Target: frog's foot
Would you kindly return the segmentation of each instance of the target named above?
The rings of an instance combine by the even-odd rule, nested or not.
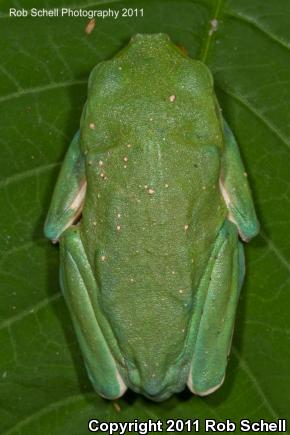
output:
[[[72,317],[80,346],[82,350],[89,375],[95,389],[101,396],[110,399],[114,399],[123,395],[127,388],[122,379],[119,373],[114,359],[100,327],[100,320],[102,315],[97,298],[98,293],[97,284],[89,263],[80,237],[79,230],[77,227],[71,227],[65,231],[60,240],[61,254],[61,283],[63,292]]]
[[[194,341],[193,356],[187,385],[192,392],[201,396],[207,395],[215,391],[223,382],[225,375],[228,354],[230,349],[237,303],[241,286],[244,276],[244,260],[243,247],[239,240],[236,226],[227,220],[222,227],[217,238],[206,270],[200,284],[198,291],[196,309],[193,323],[191,327],[191,335],[190,339]]]

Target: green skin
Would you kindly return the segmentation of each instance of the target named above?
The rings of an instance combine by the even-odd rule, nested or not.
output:
[[[45,235],[53,241],[60,240],[62,289],[72,317],[89,376],[96,390],[101,396],[111,399],[119,398],[128,387],[156,401],[163,400],[188,386],[193,393],[204,396],[217,389],[223,381],[230,347],[239,292],[244,276],[243,248],[238,236],[246,241],[257,234],[259,228],[245,172],[235,140],[228,126],[222,119],[214,92],[212,75],[202,62],[188,58],[163,34],[136,35],[116,57],[96,66],[89,79],[88,96],[81,120],[80,131],[75,135],[60,172],[45,226]],[[73,225],[81,212],[83,217],[77,225]]]

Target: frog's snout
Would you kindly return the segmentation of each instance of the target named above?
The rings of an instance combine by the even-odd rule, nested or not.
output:
[[[148,41],[153,42],[160,43],[160,41],[168,42],[170,39],[168,35],[164,33],[144,34],[138,33],[134,35],[133,35],[130,40],[130,43],[141,42],[145,41],[148,42]]]

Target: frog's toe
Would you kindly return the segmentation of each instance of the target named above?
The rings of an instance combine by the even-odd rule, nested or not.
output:
[[[187,385],[190,391],[194,394],[200,396],[206,396],[211,394],[220,388],[220,387],[223,383],[225,378],[225,374],[224,373],[221,380],[215,380],[213,383],[211,379],[210,382],[201,380],[201,382],[196,382],[193,386],[191,375],[189,378]]]
[[[117,370],[115,376],[110,379],[110,382],[108,382],[108,379],[106,383],[100,384],[99,380],[96,382],[95,372],[94,374],[88,364],[85,364],[89,378],[96,392],[103,398],[111,400],[115,400],[123,396],[127,389],[127,387]]]

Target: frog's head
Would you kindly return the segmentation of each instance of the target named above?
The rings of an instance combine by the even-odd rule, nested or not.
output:
[[[131,37],[130,42],[130,44],[147,44],[149,43],[155,45],[153,44],[159,45],[163,43],[170,43],[170,38],[167,34],[163,33],[147,34],[142,34],[138,33]]]
[[[155,53],[161,50],[167,49],[173,45],[168,35],[163,33],[158,33],[154,34],[135,34],[130,40],[128,47],[129,50],[132,50],[150,54],[151,53]]]
[[[164,33],[157,33],[153,34],[135,34],[130,40],[128,46],[124,49],[120,51],[117,57],[122,57],[126,54],[128,56],[132,55],[135,59],[137,55],[148,59],[152,58],[156,60],[157,58],[162,59],[165,53],[170,53],[177,52],[180,54],[184,55],[180,49],[173,43],[168,35]]]

